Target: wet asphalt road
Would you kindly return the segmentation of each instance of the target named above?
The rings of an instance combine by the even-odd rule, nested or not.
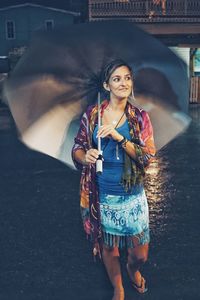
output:
[[[79,211],[79,174],[69,169],[58,161],[28,149],[17,140],[15,129],[1,117],[0,128],[0,267],[0,300],[112,300],[112,289],[101,262],[93,263],[90,246],[86,240],[82,229]],[[191,106],[190,111],[193,120],[188,130],[162,150],[149,168],[146,180],[146,187],[149,203],[150,213],[151,243],[149,260],[142,270],[148,282],[149,292],[145,295],[138,295],[130,286],[124,266],[126,254],[122,252],[122,259],[124,282],[126,293],[126,300],[195,300],[200,299],[199,283],[200,279],[200,240],[199,236],[200,226],[200,114],[200,106]]]

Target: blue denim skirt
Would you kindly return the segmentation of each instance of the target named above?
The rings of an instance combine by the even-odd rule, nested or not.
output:
[[[127,195],[120,195],[100,194],[100,204],[101,222],[103,237],[103,241],[106,246],[111,247],[115,247],[124,248],[122,247],[132,248],[149,243],[150,238],[149,235],[149,213],[147,200],[144,189],[142,188],[139,193],[135,194]]]

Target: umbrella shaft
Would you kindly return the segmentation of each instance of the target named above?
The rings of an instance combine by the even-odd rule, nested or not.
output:
[[[100,92],[98,92],[98,128],[100,128],[101,124],[101,111],[100,96]],[[99,136],[98,141],[98,151],[101,151],[101,139]]]

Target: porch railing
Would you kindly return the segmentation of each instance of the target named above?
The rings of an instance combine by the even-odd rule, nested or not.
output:
[[[153,22],[165,21],[168,22],[171,20],[175,20],[183,22],[200,21],[200,0],[166,0],[166,5],[165,10],[163,16],[163,11],[161,5],[155,5],[152,0],[141,1],[131,0],[89,0],[89,19],[108,18],[136,18],[137,20]]]

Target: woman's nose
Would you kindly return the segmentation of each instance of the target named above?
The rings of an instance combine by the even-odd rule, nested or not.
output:
[[[122,78],[121,81],[121,85],[126,85],[126,80]]]

